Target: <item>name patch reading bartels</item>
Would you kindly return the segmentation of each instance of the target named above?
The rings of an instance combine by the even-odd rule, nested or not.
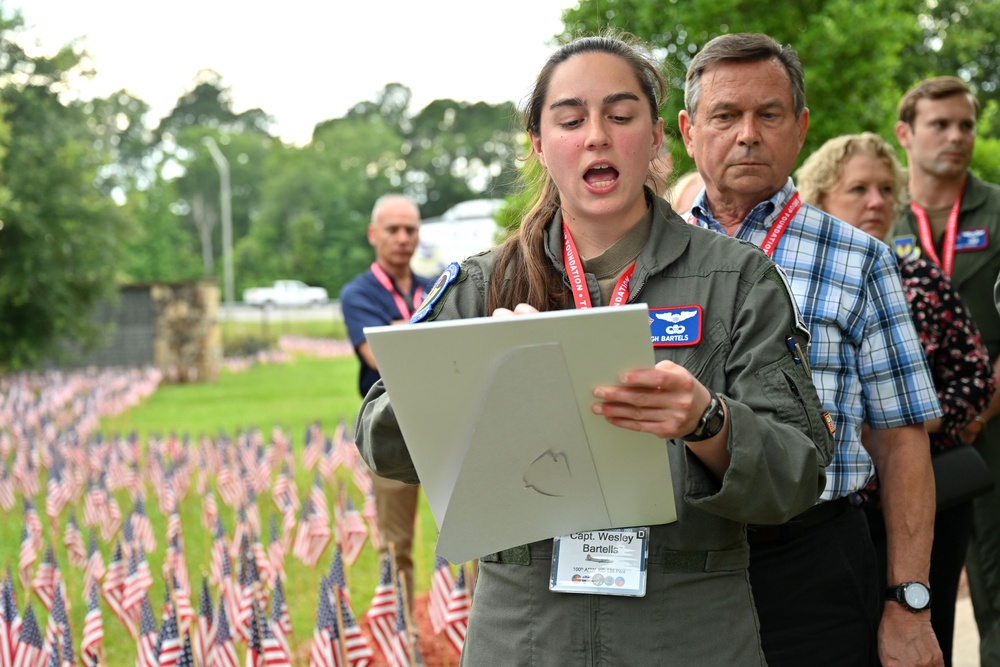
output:
[[[699,343],[702,335],[702,308],[697,305],[689,305],[667,308],[649,308],[649,321],[651,336],[651,341],[654,347],[677,346],[691,346]]]

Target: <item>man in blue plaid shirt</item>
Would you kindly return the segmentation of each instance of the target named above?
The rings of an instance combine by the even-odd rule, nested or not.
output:
[[[834,419],[837,448],[819,504],[782,526],[751,526],[747,533],[751,547],[750,576],[760,621],[762,645],[770,666],[832,665],[943,665],[942,656],[930,623],[927,588],[935,501],[929,445],[923,423],[941,415],[933,382],[912,322],[891,250],[876,239],[800,201],[790,177],[809,127],[802,68],[795,50],[761,34],[725,34],[709,42],[692,61],[687,73],[685,108],[679,115],[681,135],[706,185],[686,218],[691,222],[757,244],[784,270],[811,336],[808,360],[820,398]],[[857,495],[877,469],[888,536],[888,591],[880,590],[874,550]]]

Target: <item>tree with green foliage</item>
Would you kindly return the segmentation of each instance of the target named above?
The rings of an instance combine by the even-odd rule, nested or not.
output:
[[[662,114],[673,135],[672,152],[679,172],[693,168],[676,131],[677,115],[683,104],[683,78],[692,57],[711,38],[729,32],[763,32],[797,49],[804,67],[811,126],[801,155],[806,156],[825,141],[840,134],[873,131],[891,139],[898,99],[911,84],[933,74],[958,74],[964,76],[982,96],[994,97],[1000,94],[1000,54],[996,53],[993,25],[1000,23],[1000,5],[959,0],[874,0],[862,3],[851,0],[790,0],[762,3],[745,0],[717,0],[710,2],[631,0],[582,0],[578,6],[564,13],[563,42],[580,33],[594,33],[610,27],[627,31],[649,42],[663,59],[673,87]]]
[[[227,130],[234,133],[249,132],[256,132],[260,134],[270,134],[272,119],[265,113],[257,108],[238,113],[233,110],[231,91],[223,83],[221,75],[213,70],[205,69],[197,73],[194,80],[194,86],[180,97],[173,110],[160,123],[156,130],[157,137],[161,141],[171,135],[178,135],[183,129],[193,126],[205,126],[220,130]]]
[[[208,138],[215,141],[228,163],[230,172],[233,239],[241,238],[248,232],[262,182],[266,175],[266,163],[271,152],[282,148],[282,144],[269,134],[270,118],[258,108],[237,114],[233,109],[230,91],[223,83],[221,75],[211,70],[201,70],[194,81],[194,86],[180,98],[174,108],[157,126],[155,152],[159,166],[159,179],[171,181],[177,197],[171,208],[196,234],[202,258],[203,276],[219,278],[220,272],[215,263],[224,250],[216,240],[220,235],[220,174],[205,143]]]
[[[97,341],[102,331],[89,317],[96,303],[113,300],[117,293],[116,273],[122,261],[121,245],[129,230],[127,222],[110,197],[99,188],[102,167],[110,162],[107,150],[97,144],[84,107],[80,102],[63,102],[60,97],[71,77],[80,73],[81,55],[67,45],[52,57],[29,57],[17,40],[24,23],[18,13],[10,17],[0,14],[0,106],[3,116],[0,165],[0,335],[0,372],[28,368],[59,352],[58,340],[70,336],[85,349]]]
[[[943,74],[957,75],[970,83],[981,103],[1000,104],[1000,47],[997,43],[997,28],[1000,24],[1000,3],[966,0],[922,0],[909,3],[915,5],[914,14],[923,32],[923,38],[909,50],[907,60],[913,64],[900,70],[899,88],[904,90],[920,79]],[[988,129],[990,136],[1000,136],[1000,127]]]
[[[439,215],[456,203],[478,197],[503,198],[512,191],[516,180],[516,160],[515,151],[521,131],[517,124],[517,114],[513,103],[496,104],[459,102],[451,99],[440,99],[430,103],[414,117],[403,147],[408,167],[409,194],[422,204],[422,213],[426,217]]]
[[[300,148],[292,147],[273,155],[268,177],[262,185],[260,203],[248,234],[237,242],[237,275],[244,286],[268,282],[276,278],[294,277],[316,285],[323,285],[334,295],[344,283],[371,261],[371,251],[366,239],[366,228],[374,201],[382,194],[398,190],[405,167],[399,152],[401,141],[398,131],[379,116],[361,117],[356,116],[327,121],[317,126],[311,144]]]

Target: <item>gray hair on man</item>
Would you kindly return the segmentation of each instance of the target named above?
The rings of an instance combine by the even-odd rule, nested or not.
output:
[[[804,75],[802,65],[797,53],[789,44],[783,46],[771,37],[760,33],[733,33],[718,36],[709,41],[692,60],[687,70],[685,90],[685,108],[694,123],[699,99],[701,79],[705,72],[715,65],[725,61],[748,62],[776,59],[783,65],[791,80],[794,114],[798,118],[806,106]]]

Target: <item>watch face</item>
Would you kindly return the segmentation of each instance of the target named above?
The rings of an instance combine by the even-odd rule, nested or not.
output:
[[[906,604],[910,607],[916,609],[923,609],[928,606],[930,599],[930,592],[926,587],[918,583],[912,583],[905,586],[903,593]]]

